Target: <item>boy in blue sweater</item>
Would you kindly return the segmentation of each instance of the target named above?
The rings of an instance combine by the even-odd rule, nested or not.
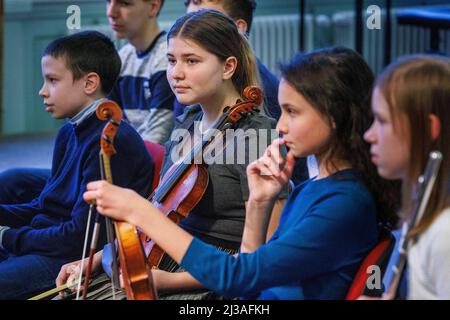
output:
[[[167,48],[166,33],[160,29],[157,18],[164,4],[164,0],[135,0],[131,1],[115,0],[107,0],[106,5],[106,14],[116,38],[125,39],[129,42],[118,51],[122,62],[120,74],[108,97],[118,103],[124,111],[124,116],[137,131],[143,139],[163,145],[170,136],[174,123],[173,108],[178,104],[166,78],[167,60],[166,54]],[[22,168],[13,168],[0,173],[0,204],[7,204],[20,203],[24,199],[30,201],[39,194],[50,174],[50,169]]]
[[[39,94],[44,100],[45,110],[57,119],[70,119],[59,131],[55,143],[51,174],[38,198],[28,203],[12,205],[0,205],[0,299],[23,299],[53,286],[54,280],[62,265],[81,255],[88,214],[88,204],[81,198],[87,183],[100,178],[99,156],[101,131],[106,123],[97,118],[95,111],[97,107],[111,90],[120,72],[121,62],[112,42],[102,34],[88,31],[65,37],[54,41],[45,50],[42,59],[42,71],[44,82]],[[153,173],[153,163],[139,134],[129,125],[122,122],[115,139],[116,154],[111,160],[114,183],[131,188],[143,196],[148,196]],[[99,249],[105,242],[104,231],[100,238]]]

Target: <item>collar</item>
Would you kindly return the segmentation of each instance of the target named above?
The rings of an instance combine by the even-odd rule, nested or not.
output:
[[[102,98],[95,101],[90,105],[79,112],[79,113],[69,120],[71,124],[75,127],[79,125],[94,112],[95,112],[97,108],[100,103],[106,100],[106,98]]]

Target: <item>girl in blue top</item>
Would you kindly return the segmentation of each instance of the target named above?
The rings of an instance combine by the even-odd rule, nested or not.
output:
[[[200,283],[224,296],[266,299],[343,299],[362,260],[378,239],[377,223],[384,218],[377,213],[393,213],[389,188],[380,181],[370,160],[368,146],[363,139],[363,133],[369,126],[371,120],[369,104],[373,75],[369,67],[356,52],[343,48],[331,48],[295,56],[290,63],[281,67],[282,75],[279,90],[279,101],[283,112],[276,128],[284,136],[271,144],[262,157],[248,166],[247,171],[250,195],[246,208],[245,228],[239,254],[233,256],[222,252],[194,237],[173,223],[151,204],[132,191],[113,186],[103,181],[90,183],[84,197],[86,201],[96,200],[99,212],[115,219],[127,221],[139,227]],[[294,157],[303,157],[314,154],[318,162],[319,174],[294,189],[285,207],[277,231],[266,244],[265,236],[271,212],[278,194],[288,182],[293,169]],[[285,144],[290,150],[284,160],[279,149]]]

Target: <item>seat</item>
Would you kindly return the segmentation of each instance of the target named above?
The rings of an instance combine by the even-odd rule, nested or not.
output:
[[[379,296],[384,292],[384,288],[379,288],[369,289],[367,286],[367,280],[371,275],[368,271],[369,266],[378,266],[381,272],[380,278],[382,279],[385,273],[393,250],[396,242],[394,237],[390,232],[382,235],[380,240],[374,248],[369,253],[363,261],[351,285],[346,297],[346,300],[355,300],[362,295],[374,297]]]
[[[154,173],[152,183],[152,190],[155,190],[159,183],[160,177],[160,173],[164,158],[165,153],[165,149],[162,145],[152,142],[148,141],[144,141],[147,149],[154,162]]]

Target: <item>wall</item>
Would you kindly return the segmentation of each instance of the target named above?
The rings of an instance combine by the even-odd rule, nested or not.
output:
[[[107,20],[105,16],[105,0],[3,0],[5,12],[3,30],[4,41],[3,46],[3,95],[1,100],[0,135],[5,135],[44,132],[52,132],[61,126],[61,121],[54,120],[43,110],[42,99],[37,95],[42,83],[40,67],[41,52],[50,41],[68,33],[66,22],[68,16],[66,12],[67,6],[75,4],[81,7],[81,25],[107,25]],[[258,0],[256,16],[294,14],[299,13],[299,0]],[[354,0],[307,0],[306,5],[307,13],[315,15],[330,15],[339,10],[353,10]],[[183,0],[167,0],[159,18],[167,25],[185,12]],[[447,2],[434,0],[424,1],[396,0],[395,5]],[[364,8],[371,4],[376,4],[383,6],[385,0],[364,1]]]

